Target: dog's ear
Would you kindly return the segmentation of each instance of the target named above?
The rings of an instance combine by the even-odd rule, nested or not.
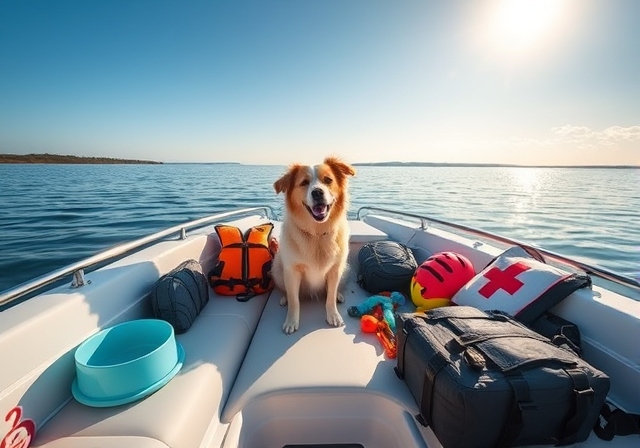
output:
[[[335,172],[340,173],[345,176],[355,176],[356,170],[350,165],[344,162],[340,158],[333,156],[325,158],[324,163],[331,167]]]
[[[294,184],[297,173],[301,166],[296,164],[289,167],[288,171],[279,179],[274,183],[274,188],[277,194],[281,193],[286,192],[292,189]]]

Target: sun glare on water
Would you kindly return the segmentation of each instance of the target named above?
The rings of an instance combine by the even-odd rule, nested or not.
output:
[[[535,168],[515,167],[507,170],[506,184],[506,188],[509,192],[504,199],[509,202],[511,213],[507,216],[506,220],[511,226],[522,227],[526,228],[531,219],[531,211],[537,209],[537,202],[539,194],[543,181],[540,176],[541,171]]]
[[[540,170],[534,168],[517,167],[508,171],[511,176],[514,189],[521,193],[533,195],[539,187],[540,180],[538,174]]]

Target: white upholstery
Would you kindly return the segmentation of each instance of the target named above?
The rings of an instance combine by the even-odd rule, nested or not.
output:
[[[91,408],[72,400],[39,432],[33,446],[60,446],[61,440],[80,438],[93,439],[88,446],[107,446],[108,438],[116,436],[128,438],[139,437],[154,439],[172,448],[192,448],[199,445],[210,424],[216,423],[237,374],[267,298],[267,295],[257,296],[245,303],[240,303],[233,297],[223,297],[212,294],[210,301],[188,331],[177,337],[187,353],[183,369],[163,388],[139,402],[111,408]]]
[[[279,306],[280,291],[275,291],[266,306],[255,336],[222,415],[222,422],[230,422],[236,414],[252,402],[276,394],[305,391],[309,392],[345,390],[363,390],[389,396],[410,408],[416,405],[404,384],[397,379],[393,370],[394,362],[386,359],[375,335],[361,332],[359,319],[348,316],[347,307],[359,304],[368,296],[367,292],[357,286],[352,279],[347,286],[345,296],[346,301],[338,307],[346,326],[335,328],[327,325],[324,302],[308,300],[301,303],[300,330],[287,336],[280,330],[286,315],[286,307]]]
[[[94,437],[72,437],[55,440],[48,444],[46,448],[169,448],[167,445],[155,439],[143,437],[132,437],[112,436],[110,437],[103,437],[98,440]]]
[[[284,309],[278,306],[279,292],[271,293],[276,298],[268,301],[267,295],[258,296],[245,303],[237,302],[235,298],[218,296],[211,292],[210,301],[188,331],[177,337],[185,349],[186,357],[182,370],[163,388],[141,401],[113,408],[90,408],[71,399],[38,433],[32,446],[49,448],[67,446],[82,448],[86,447],[137,446],[183,448],[197,447],[205,440],[221,440],[228,421],[221,421],[221,415],[243,361],[248,362],[246,373],[278,352],[278,346],[271,347],[271,337],[284,338],[287,344],[293,343],[299,336],[284,337],[281,330]],[[326,332],[340,332],[341,356],[351,357],[348,347],[353,346],[359,352],[370,352],[370,362],[361,371],[360,377],[355,370],[346,384],[363,388],[371,379],[371,374],[381,359],[375,356],[376,348],[373,344],[353,344],[352,335],[346,335],[342,329],[329,329],[320,314],[315,322],[306,313],[302,319],[310,319],[306,324],[319,325]],[[386,238],[385,234],[363,223],[353,223],[352,238],[358,247],[366,242]],[[255,347],[249,360],[244,360],[267,300],[271,305],[264,327],[266,340],[253,339]],[[340,368],[334,375],[325,377],[319,386],[340,385]],[[327,343],[321,339],[310,346],[315,351]],[[275,386],[283,386],[293,378],[283,378]],[[208,239],[199,246],[215,246],[215,242]],[[240,388],[246,388],[247,377],[243,376]],[[200,253],[212,253],[217,249],[209,247]],[[277,224],[273,236],[278,237],[280,228]],[[345,320],[349,319],[343,305],[342,310]],[[317,375],[309,377],[308,382],[318,379]],[[332,361],[333,365],[340,366],[341,362]],[[385,378],[393,372],[387,369]],[[347,327],[353,330],[353,322]],[[161,271],[172,268],[168,266]]]

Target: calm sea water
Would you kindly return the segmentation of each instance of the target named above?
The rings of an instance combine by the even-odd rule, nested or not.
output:
[[[28,165],[0,165],[0,291],[94,254],[104,249],[148,234],[176,224],[227,209],[267,204],[282,213],[282,198],[272,188],[273,183],[286,169],[282,166],[214,165],[200,164],[128,165]],[[640,278],[640,169],[610,169],[411,167],[358,167],[358,173],[351,183],[351,215],[365,205],[403,210],[469,225],[531,243],[634,278]]]

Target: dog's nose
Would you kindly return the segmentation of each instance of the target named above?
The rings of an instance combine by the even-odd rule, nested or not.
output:
[[[311,195],[314,200],[318,200],[323,199],[323,197],[324,195],[322,190],[318,188],[312,190]]]

